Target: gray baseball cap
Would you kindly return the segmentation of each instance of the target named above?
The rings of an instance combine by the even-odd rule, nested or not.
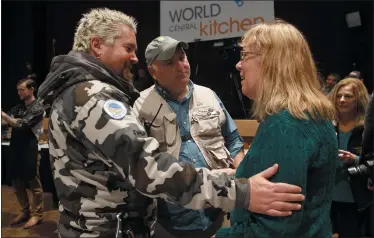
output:
[[[150,43],[148,45],[145,52],[145,56],[147,65],[149,65],[155,60],[168,60],[172,58],[174,54],[177,47],[180,46],[184,49],[188,49],[188,44],[185,42],[176,40],[168,36],[159,36]]]

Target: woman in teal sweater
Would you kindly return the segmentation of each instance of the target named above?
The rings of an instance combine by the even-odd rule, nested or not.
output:
[[[279,182],[295,184],[301,187],[306,198],[300,211],[293,212],[292,216],[284,217],[273,217],[249,212],[243,209],[234,209],[231,214],[231,227],[218,230],[215,237],[307,237],[331,237],[330,209],[332,197],[332,192],[338,148],[335,131],[331,122],[334,118],[334,107],[323,93],[320,87],[314,62],[308,45],[302,34],[293,26],[281,21],[255,25],[243,36],[241,58],[237,65],[242,81],[242,93],[254,101],[252,111],[254,117],[260,121],[259,128],[249,151],[239,166],[236,172],[236,177],[248,178],[275,163],[279,163],[279,171],[271,180],[275,182]]]

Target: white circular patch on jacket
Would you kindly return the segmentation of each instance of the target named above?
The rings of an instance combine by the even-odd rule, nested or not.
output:
[[[116,100],[114,100],[110,99],[112,100],[107,100],[104,104],[104,111],[111,117],[118,120],[124,118],[124,117],[127,113],[127,110],[124,104],[123,103]]]

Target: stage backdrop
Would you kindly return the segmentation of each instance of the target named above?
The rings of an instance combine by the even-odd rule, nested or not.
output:
[[[241,37],[249,28],[253,24],[269,21],[274,19],[274,1],[242,1],[236,0],[234,1],[160,1],[160,31],[161,35],[165,35],[188,42],[213,40],[237,37]]]

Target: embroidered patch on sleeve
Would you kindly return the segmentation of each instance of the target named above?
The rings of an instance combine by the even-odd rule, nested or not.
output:
[[[104,104],[104,110],[108,115],[114,119],[120,120],[121,119],[127,114],[127,110],[124,104],[123,103],[116,100],[107,100]]]

